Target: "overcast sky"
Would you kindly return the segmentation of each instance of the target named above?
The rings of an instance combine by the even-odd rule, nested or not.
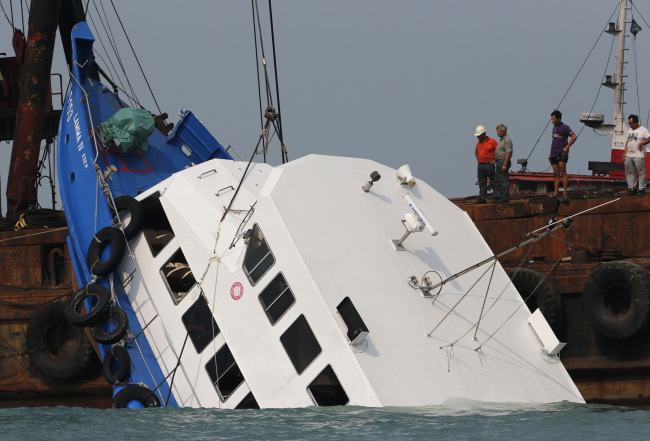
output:
[[[426,1],[340,0],[317,1],[274,0],[273,11],[284,135],[290,160],[313,153],[369,158],[395,168],[408,163],[416,177],[424,180],[448,198],[477,195],[474,128],[479,124],[487,126],[489,136],[496,138],[495,126],[506,123],[515,146],[514,160],[528,156],[541,135],[541,139],[529,160],[529,169],[540,172],[549,168],[550,129],[544,127],[615,10],[619,0],[488,0]],[[191,108],[223,145],[234,145],[247,160],[251,154],[260,131],[251,3],[243,0],[199,1],[133,1],[113,0],[162,110],[175,122],[179,108]],[[594,112],[605,113],[606,122],[611,122],[613,90],[599,87],[604,74],[614,74],[615,47],[606,70],[612,37],[604,34],[560,108],[566,123],[579,132],[579,113],[589,111],[599,93]],[[643,29],[637,39],[639,65],[635,64],[632,40],[628,46],[626,113],[639,113],[644,126],[648,118],[650,83],[639,81],[640,113],[638,103],[635,69],[641,79],[649,78],[649,29],[643,18],[650,20],[650,6],[640,1],[634,16]],[[571,151],[568,167],[570,173],[587,173],[588,160],[609,161],[610,138],[586,128]],[[127,44],[120,43],[120,54],[141,102],[152,111],[156,109]],[[0,37],[4,43],[0,52],[10,52],[11,29],[1,16]],[[122,34],[109,2],[102,2],[110,18],[113,35]],[[65,73],[64,58],[58,49],[52,71]],[[0,152],[3,180],[7,177],[8,148]],[[271,35],[265,27],[264,41],[267,58],[271,59]],[[273,165],[281,161],[277,143],[268,157]],[[259,1],[263,22],[268,21],[268,1]],[[96,25],[100,26],[93,1],[89,6]],[[105,56],[98,40],[98,54]],[[3,181],[3,208],[6,185]]]

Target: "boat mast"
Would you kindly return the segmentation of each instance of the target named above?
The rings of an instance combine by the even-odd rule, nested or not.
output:
[[[627,128],[623,111],[624,106],[625,76],[623,73],[624,69],[625,38],[626,36],[626,18],[628,7],[628,0],[620,0],[618,24],[617,28],[613,30],[611,27],[606,32],[616,35],[617,41],[617,57],[616,70],[614,82],[615,88],[615,101],[613,115],[613,122],[614,126],[612,134],[612,150],[620,150],[624,149],[627,136]],[[612,152],[612,161],[613,159],[614,152]]]

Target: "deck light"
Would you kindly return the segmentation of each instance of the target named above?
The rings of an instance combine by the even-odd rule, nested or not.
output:
[[[364,192],[369,192],[370,188],[373,186],[374,182],[378,181],[381,177],[379,173],[377,171],[373,171],[370,175],[371,180],[366,183],[362,188]]]
[[[397,171],[397,176],[400,181],[401,185],[407,185],[412,188],[416,183],[415,179],[412,175],[412,173],[408,164],[401,166]]]

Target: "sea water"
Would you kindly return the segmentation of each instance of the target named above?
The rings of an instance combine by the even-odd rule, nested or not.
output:
[[[617,441],[638,440],[650,440],[650,407],[627,407],[565,403],[541,405],[499,404],[468,402],[460,402],[440,406],[400,408],[373,408],[351,407],[253,410],[185,409],[176,408],[103,410],[79,408],[26,408],[0,409],[0,439],[25,441],[38,440],[239,440],[446,440],[613,440]]]

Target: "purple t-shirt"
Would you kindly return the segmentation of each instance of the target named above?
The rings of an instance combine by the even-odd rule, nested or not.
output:
[[[554,157],[562,153],[562,151],[568,143],[568,138],[572,136],[574,133],[570,127],[561,122],[553,127],[551,151],[551,157]]]

